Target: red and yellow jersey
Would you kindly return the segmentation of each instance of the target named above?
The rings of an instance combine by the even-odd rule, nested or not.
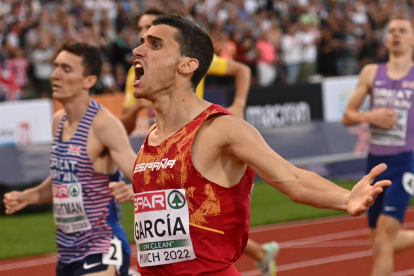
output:
[[[166,190],[184,190],[188,208],[189,233],[196,258],[192,260],[161,265],[138,267],[142,275],[194,275],[214,273],[220,273],[215,275],[239,275],[235,270],[233,264],[241,255],[247,242],[250,217],[250,198],[253,185],[254,172],[248,167],[241,181],[231,188],[225,188],[204,178],[197,170],[192,162],[191,147],[198,129],[209,116],[216,114],[230,115],[229,112],[217,105],[212,105],[172,136],[162,142],[157,146],[151,146],[147,144],[148,135],[139,152],[134,166],[133,181],[134,192],[138,194]]]
[[[126,80],[125,89],[125,94],[124,107],[129,108],[133,106],[137,99],[134,97],[133,93],[134,89],[133,84],[132,86],[135,76],[135,72],[133,67],[131,67],[128,72]],[[205,75],[216,75],[221,76],[225,75],[227,68],[227,60],[214,54],[212,63],[209,69]],[[196,93],[200,98],[204,98],[204,91],[205,77],[200,82],[196,89]]]

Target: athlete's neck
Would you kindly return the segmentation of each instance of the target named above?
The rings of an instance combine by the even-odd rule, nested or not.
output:
[[[167,138],[172,135],[195,118],[203,111],[212,104],[200,98],[193,92],[189,93],[179,93],[171,95],[166,95],[159,98],[154,102],[154,107],[156,111],[157,127],[156,131],[159,135],[156,136],[162,136],[162,140]]]
[[[405,76],[411,69],[413,65],[412,56],[410,51],[408,54],[402,55],[390,55],[390,58],[388,63],[387,64],[387,72],[390,78],[393,79],[399,79]]]
[[[82,97],[80,97],[74,98],[70,100],[62,102],[63,107],[66,113],[68,123],[71,124],[75,124],[79,123],[85,114],[88,108],[91,101],[91,99],[88,94],[88,98]]]

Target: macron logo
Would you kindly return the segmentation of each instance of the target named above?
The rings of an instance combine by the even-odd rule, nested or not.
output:
[[[140,172],[144,171],[148,169],[151,169],[151,171],[163,169],[169,168],[173,168],[174,164],[175,164],[176,160],[170,160],[167,158],[165,158],[158,162],[142,163],[136,165],[134,169],[134,173]]]
[[[375,81],[374,85],[375,84],[377,86],[381,86],[385,84],[387,82],[385,80],[381,80],[379,81]]]

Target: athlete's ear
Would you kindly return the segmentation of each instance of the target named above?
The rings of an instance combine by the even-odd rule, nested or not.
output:
[[[93,75],[89,75],[91,76],[87,76],[84,80],[83,83],[83,87],[84,89],[88,89],[88,90],[90,89],[95,85],[98,80],[97,76]]]
[[[199,67],[199,63],[197,59],[188,57],[181,57],[178,63],[178,69],[179,73],[187,75],[192,73]]]

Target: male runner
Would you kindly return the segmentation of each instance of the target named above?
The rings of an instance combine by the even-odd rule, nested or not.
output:
[[[371,275],[379,276],[392,274],[393,268],[393,255],[414,246],[414,230],[401,230],[407,206],[414,192],[413,180],[414,166],[413,154],[414,140],[414,106],[413,108],[414,72],[413,62],[414,30],[411,21],[403,18],[397,18],[389,22],[386,45],[389,51],[389,62],[382,64],[370,64],[363,67],[357,87],[350,99],[342,121],[346,125],[365,123],[370,123],[371,138],[367,166],[367,172],[380,163],[386,163],[389,169],[376,180],[389,179],[394,183],[385,189],[368,211],[368,223],[370,230],[370,236],[374,259],[374,264]],[[358,112],[359,108],[367,94],[371,94],[372,110],[367,112]]]
[[[97,48],[81,43],[63,46],[54,62],[54,71],[52,75],[53,87],[53,98],[61,102],[64,108],[53,115],[53,131],[54,137],[50,151],[50,165],[51,175],[37,187],[20,192],[14,191],[3,195],[7,214],[12,214],[30,204],[40,204],[53,202],[54,219],[58,228],[56,234],[58,251],[57,276],[84,275],[128,275],[130,250],[125,233],[118,221],[115,203],[108,186],[108,182],[119,179],[118,167],[130,179],[131,171],[136,156],[131,147],[125,130],[120,121],[111,113],[90,98],[90,91],[96,83],[101,71],[102,60]]]
[[[232,105],[227,109],[239,118],[244,118],[244,109],[246,104],[251,78],[251,73],[248,67],[242,63],[235,61],[227,60],[214,54],[212,63],[207,71],[206,75],[232,76],[235,78],[236,88],[235,98]],[[279,251],[279,245],[275,242],[271,242],[261,245],[249,239],[245,249],[244,253],[255,260],[256,266],[260,269],[262,276],[276,276],[276,267],[275,258]],[[126,82],[124,107],[121,119],[129,135],[134,130],[136,123],[136,118],[139,111],[148,106],[148,101],[141,99],[136,99],[133,94],[134,90],[133,84],[135,76],[135,71],[133,65],[129,70]],[[138,37],[141,38],[152,25],[152,21],[159,16],[164,14],[160,11],[155,9],[150,9],[145,11],[138,21]],[[122,184],[110,184],[114,195],[124,194],[125,201],[118,201],[121,202],[129,201],[132,197],[127,193],[122,192]],[[203,77],[196,89],[196,93],[200,98],[204,98],[204,88],[205,78]],[[151,116],[155,116],[153,108],[147,111]]]
[[[214,55],[213,61],[209,69],[206,74],[208,75],[227,76],[231,76],[235,77],[236,91],[234,100],[231,106],[226,108],[231,112],[238,117],[244,118],[244,109],[246,104],[250,83],[251,76],[250,69],[242,63],[235,61],[227,60],[216,55]],[[149,106],[147,101],[136,99],[133,94],[134,89],[132,84],[134,80],[135,74],[134,68],[132,66],[128,72],[126,82],[124,107],[121,119],[129,135],[135,128],[137,114],[142,109]],[[152,25],[151,22],[159,16],[164,14],[160,11],[155,9],[149,9],[141,16],[138,22],[138,36],[140,39]],[[196,93],[200,98],[204,98],[204,86],[205,78],[203,78],[197,87]]]
[[[133,173],[135,224],[134,230],[138,251],[139,270],[143,276],[152,275],[239,275],[233,264],[241,255],[247,242],[250,211],[250,195],[255,170],[265,181],[289,196],[296,202],[318,207],[348,211],[352,215],[360,215],[371,205],[374,199],[390,181],[385,180],[372,185],[373,179],[387,168],[384,164],[377,166],[350,191],[346,190],[311,172],[302,170],[288,163],[267,145],[256,129],[243,120],[230,115],[226,110],[203,100],[194,93],[196,87],[207,71],[213,58],[213,45],[208,35],[194,23],[180,16],[169,15],[158,17],[141,40],[142,44],[133,51],[135,62],[134,97],[151,101],[156,109],[157,124],[152,127],[138,154]]]

